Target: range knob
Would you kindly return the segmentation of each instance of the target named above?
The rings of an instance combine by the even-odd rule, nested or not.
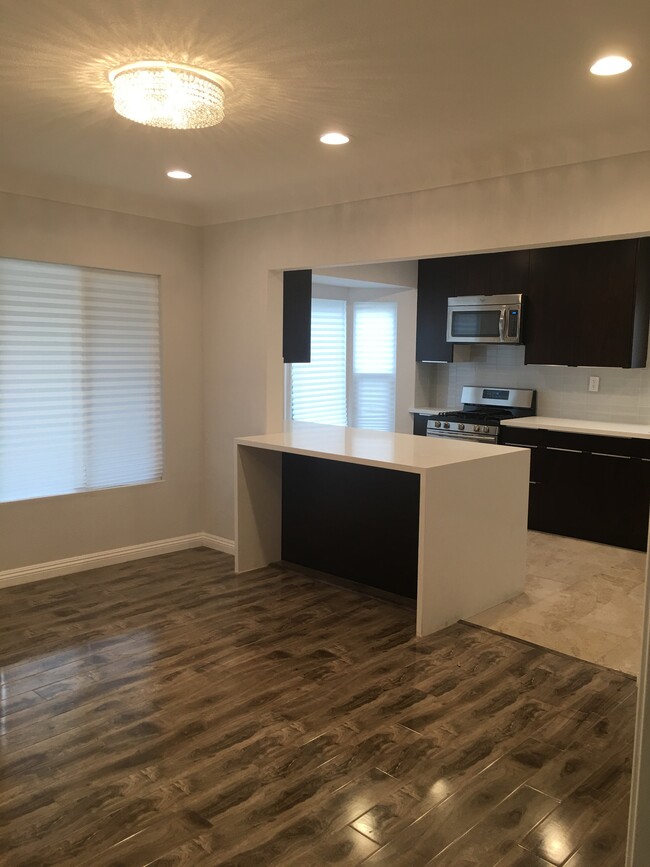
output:
[[[439,421],[435,421],[435,426],[436,428],[440,428],[441,426],[441,422]]]
[[[482,428],[482,432],[487,433],[489,432],[489,427],[487,426],[483,426]]]
[[[443,426],[445,429],[449,429],[450,427],[450,426],[449,422],[444,422]]]
[[[480,426],[478,425],[474,425],[473,428],[474,432],[479,432],[480,430]]]
[[[458,430],[460,430],[461,431],[465,429],[465,425],[463,423],[459,423],[458,426]]]

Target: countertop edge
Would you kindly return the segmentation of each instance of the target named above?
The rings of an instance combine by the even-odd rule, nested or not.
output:
[[[548,430],[555,430],[570,433],[598,436],[604,436],[626,438],[650,439],[650,426],[622,423],[620,427],[614,422],[602,422],[586,420],[530,416],[519,419],[506,419],[501,421],[501,426],[515,427],[527,429]],[[610,425],[604,428],[600,425]]]
[[[425,466],[385,461],[379,459],[352,455],[348,455],[305,447],[259,441],[248,437],[235,438],[235,445],[304,456],[333,460],[367,466],[422,475],[429,471],[454,465],[468,464],[476,461],[493,459],[515,452],[528,452],[525,448],[517,446],[496,445],[494,454],[476,455]]]

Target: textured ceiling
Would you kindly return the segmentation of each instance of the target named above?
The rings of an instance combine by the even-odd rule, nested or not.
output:
[[[650,149],[650,3],[642,0],[377,0],[0,0],[0,189],[198,223],[217,222],[396,193]],[[111,68],[146,56],[201,65],[227,76],[235,88],[227,98],[226,120],[215,128],[196,131],[157,130],[132,123],[114,114],[106,75]],[[626,54],[635,64],[628,74],[608,79],[591,76],[587,67],[600,55],[614,52]],[[344,129],[352,138],[350,145],[331,149],[319,143],[318,135],[331,128]],[[171,182],[164,173],[175,166],[189,169],[195,177],[189,182]]]

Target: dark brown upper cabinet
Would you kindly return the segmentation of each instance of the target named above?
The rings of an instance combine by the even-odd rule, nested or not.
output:
[[[441,258],[421,260],[418,263],[417,312],[416,317],[416,361],[425,362],[452,362],[453,346],[446,341],[447,298],[455,293],[456,258]]]
[[[448,362],[453,360],[453,345],[446,342],[447,299],[452,296],[521,293],[524,297],[523,338],[526,364],[625,368],[645,366],[650,322],[650,237],[625,240],[423,260],[419,261],[416,346],[416,361]]]
[[[285,271],[283,275],[283,359],[285,363],[296,362],[309,362],[311,346],[311,318],[312,272],[309,268],[303,270]]]
[[[530,270],[525,317],[525,363],[530,364],[547,364],[592,367],[644,367],[646,363],[649,317],[649,281],[650,238],[623,240],[530,250]]]
[[[446,342],[447,301],[449,297],[473,295],[514,294],[526,294],[529,263],[529,250],[522,250],[421,260],[418,264],[418,285],[416,339],[416,361],[448,362],[453,360],[453,344]]]

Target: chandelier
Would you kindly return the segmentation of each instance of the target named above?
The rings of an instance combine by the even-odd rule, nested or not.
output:
[[[108,77],[112,85],[115,110],[121,115],[135,122],[156,127],[174,129],[194,129],[210,127],[221,122],[224,117],[224,89],[228,83],[224,78],[211,72],[185,65],[160,61],[140,61],[128,64],[111,71]]]

